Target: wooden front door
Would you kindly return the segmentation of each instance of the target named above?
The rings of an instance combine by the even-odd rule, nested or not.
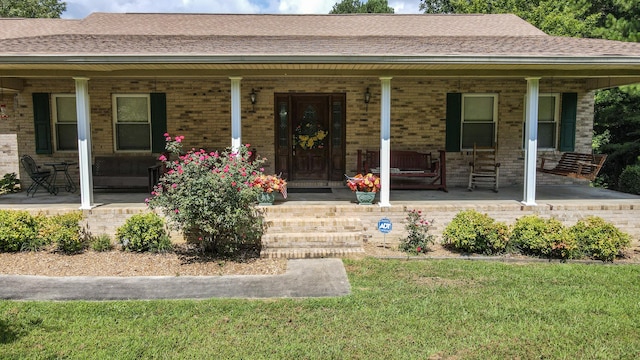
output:
[[[345,124],[344,109],[345,94],[276,94],[275,113],[277,134],[276,149],[276,168],[278,173],[282,173],[284,177],[290,180],[341,180],[344,169],[344,132]]]

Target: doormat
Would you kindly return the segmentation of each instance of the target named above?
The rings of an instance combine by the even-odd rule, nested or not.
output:
[[[287,192],[290,193],[332,193],[332,192],[331,188],[287,188]]]

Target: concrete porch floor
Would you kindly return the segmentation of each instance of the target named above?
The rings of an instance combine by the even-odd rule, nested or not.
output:
[[[450,188],[448,193],[435,190],[391,190],[390,201],[393,205],[424,203],[430,203],[471,202],[482,202],[519,203],[523,198],[521,186],[502,187],[499,192],[495,193],[487,189],[477,189],[471,192],[462,187],[456,188]],[[551,185],[547,186],[538,186],[536,190],[537,204],[572,202],[616,202],[620,201],[634,203],[640,206],[640,196],[633,195],[604,189],[578,185]],[[71,193],[61,192],[57,195],[51,195],[43,191],[39,191],[32,197],[23,192],[0,196],[0,209],[78,209],[80,202],[80,193]],[[346,187],[326,189],[331,192],[313,193],[298,193],[292,187],[285,201],[280,194],[276,195],[276,205],[281,206],[317,205],[343,205],[355,203],[355,195]],[[94,192],[94,200],[96,207],[123,208],[146,208],[144,201],[150,195],[143,193]]]

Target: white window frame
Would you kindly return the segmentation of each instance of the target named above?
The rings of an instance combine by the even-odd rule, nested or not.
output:
[[[76,127],[76,147],[73,149],[59,149],[58,144],[59,143],[58,136],[58,123],[65,124],[71,124],[71,122],[58,122],[58,105],[57,98],[76,98],[75,94],[69,94],[61,93],[59,94],[52,94],[51,97],[52,108],[52,112],[51,116],[53,125],[53,147],[56,152],[78,152],[77,143],[77,118],[75,123]]]
[[[482,97],[493,97],[493,118],[491,122],[493,125],[493,142],[494,146],[497,142],[498,112],[498,101],[499,93],[462,93],[461,105],[462,109],[461,109],[460,142],[460,149],[463,151],[470,151],[474,149],[471,147],[463,147],[464,130],[465,120],[465,98]],[[487,124],[490,122],[483,122],[477,121],[473,123],[483,123]]]
[[[129,153],[151,153],[152,149],[152,140],[151,117],[151,107],[150,94],[136,93],[120,93],[116,94],[112,94],[112,112],[113,122],[112,120],[113,128],[113,140],[114,152]],[[146,98],[147,100],[147,123],[149,126],[149,148],[145,149],[123,150],[119,149],[117,134],[117,125],[122,124],[133,124],[138,125],[145,124],[142,122],[118,122],[117,105],[117,98],[133,98],[135,97]]]
[[[540,136],[540,129],[539,127],[541,123],[555,123],[555,126],[553,127],[555,140],[552,145],[552,147],[540,147],[539,145],[537,150],[546,151],[554,151],[558,149],[559,140],[560,124],[560,107],[561,93],[539,93],[538,100],[543,97],[554,97],[554,119],[552,122],[548,121],[541,122],[539,117],[540,115],[538,112],[538,145],[541,143],[539,142]],[[524,101],[523,124],[523,134],[522,132],[523,139],[522,143],[524,148],[525,141],[526,118],[527,109],[526,108],[526,95]]]

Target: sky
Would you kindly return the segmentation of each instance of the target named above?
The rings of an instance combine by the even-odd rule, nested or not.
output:
[[[286,14],[327,14],[338,0],[65,0],[68,9],[62,14],[62,18],[83,18],[93,12],[114,12],[155,13],[159,12],[180,13],[262,13],[275,14],[279,13]],[[389,5],[395,9],[395,13],[419,13],[419,0],[388,0]]]

